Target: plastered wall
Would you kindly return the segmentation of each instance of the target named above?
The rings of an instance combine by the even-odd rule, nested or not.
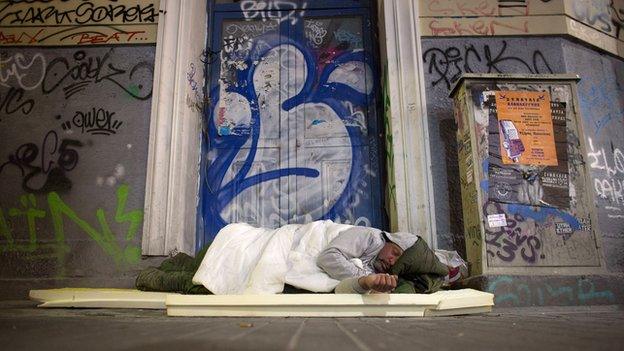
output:
[[[131,284],[136,271],[150,261],[141,261],[141,235],[154,61],[156,24],[158,16],[158,2],[124,1],[34,1],[24,2],[13,1],[0,3],[0,144],[0,286],[0,298],[23,297],[27,289],[60,286],[127,286]]]
[[[579,85],[580,106],[584,129],[584,137],[587,143],[586,161],[589,165],[591,178],[589,186],[593,189],[595,206],[598,217],[598,224],[601,234],[603,251],[608,269],[612,271],[624,271],[624,265],[624,99],[624,61],[607,55],[599,54],[587,47],[566,41],[562,45],[566,68],[570,72],[577,72],[583,77]]]

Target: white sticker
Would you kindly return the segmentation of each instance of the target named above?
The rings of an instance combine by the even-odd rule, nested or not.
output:
[[[490,214],[492,215],[488,215],[487,220],[488,218],[488,224],[490,228],[494,228],[507,226],[507,222],[506,219],[505,214]]]

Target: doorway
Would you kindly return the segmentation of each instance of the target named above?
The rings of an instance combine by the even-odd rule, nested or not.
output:
[[[372,1],[252,1],[216,0],[210,4],[208,37],[206,61],[208,74],[207,87],[211,104],[204,116],[204,135],[202,143],[201,181],[197,248],[212,240],[218,231],[228,223],[241,222],[272,228],[292,223],[303,223],[321,219],[330,219],[336,222],[384,228],[382,133],[380,102],[380,79],[376,37],[376,21]]]

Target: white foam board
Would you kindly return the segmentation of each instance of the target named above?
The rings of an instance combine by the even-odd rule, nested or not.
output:
[[[344,294],[304,294],[280,295],[168,295],[166,303],[168,316],[252,317],[407,317],[440,316],[480,313],[491,311],[494,295],[470,289],[443,291],[432,294],[376,294],[366,295]]]
[[[62,289],[30,290],[30,298],[42,303],[38,307],[118,308],[167,309],[168,316],[256,317],[410,317],[458,315],[489,312],[494,304],[494,294],[469,289],[442,291],[432,294],[372,294],[368,295],[346,294],[304,294],[252,295],[187,295],[157,292],[148,292],[131,289],[65,288]]]
[[[59,289],[31,290],[29,294],[30,299],[41,302],[37,307],[65,307],[88,308],[129,308],[152,309],[165,309],[166,296],[170,293],[160,292],[149,292],[132,289],[90,288],[62,288]]]

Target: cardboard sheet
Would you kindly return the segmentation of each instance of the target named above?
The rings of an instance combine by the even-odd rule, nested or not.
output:
[[[442,291],[432,294],[374,294],[368,295],[346,294],[303,294],[251,295],[187,295],[157,292],[148,292],[131,289],[63,288],[64,289],[30,290],[30,299],[41,302],[40,307],[101,308],[124,308],[167,309],[168,316],[201,316],[220,317],[225,316],[252,317],[395,317],[446,316],[489,312],[494,304],[494,294],[469,289]]]
[[[468,289],[462,290],[442,291],[432,294],[375,294],[367,295],[345,294],[304,294],[282,295],[203,295],[199,296],[183,295],[167,295],[167,312],[168,316],[259,317],[410,317],[456,315],[489,312],[494,304],[494,294]]]
[[[88,308],[131,308],[154,309],[165,309],[166,296],[170,293],[162,292],[149,292],[132,289],[90,288],[62,288],[60,289],[31,290],[29,296],[31,300],[42,302],[38,307],[65,307]]]

